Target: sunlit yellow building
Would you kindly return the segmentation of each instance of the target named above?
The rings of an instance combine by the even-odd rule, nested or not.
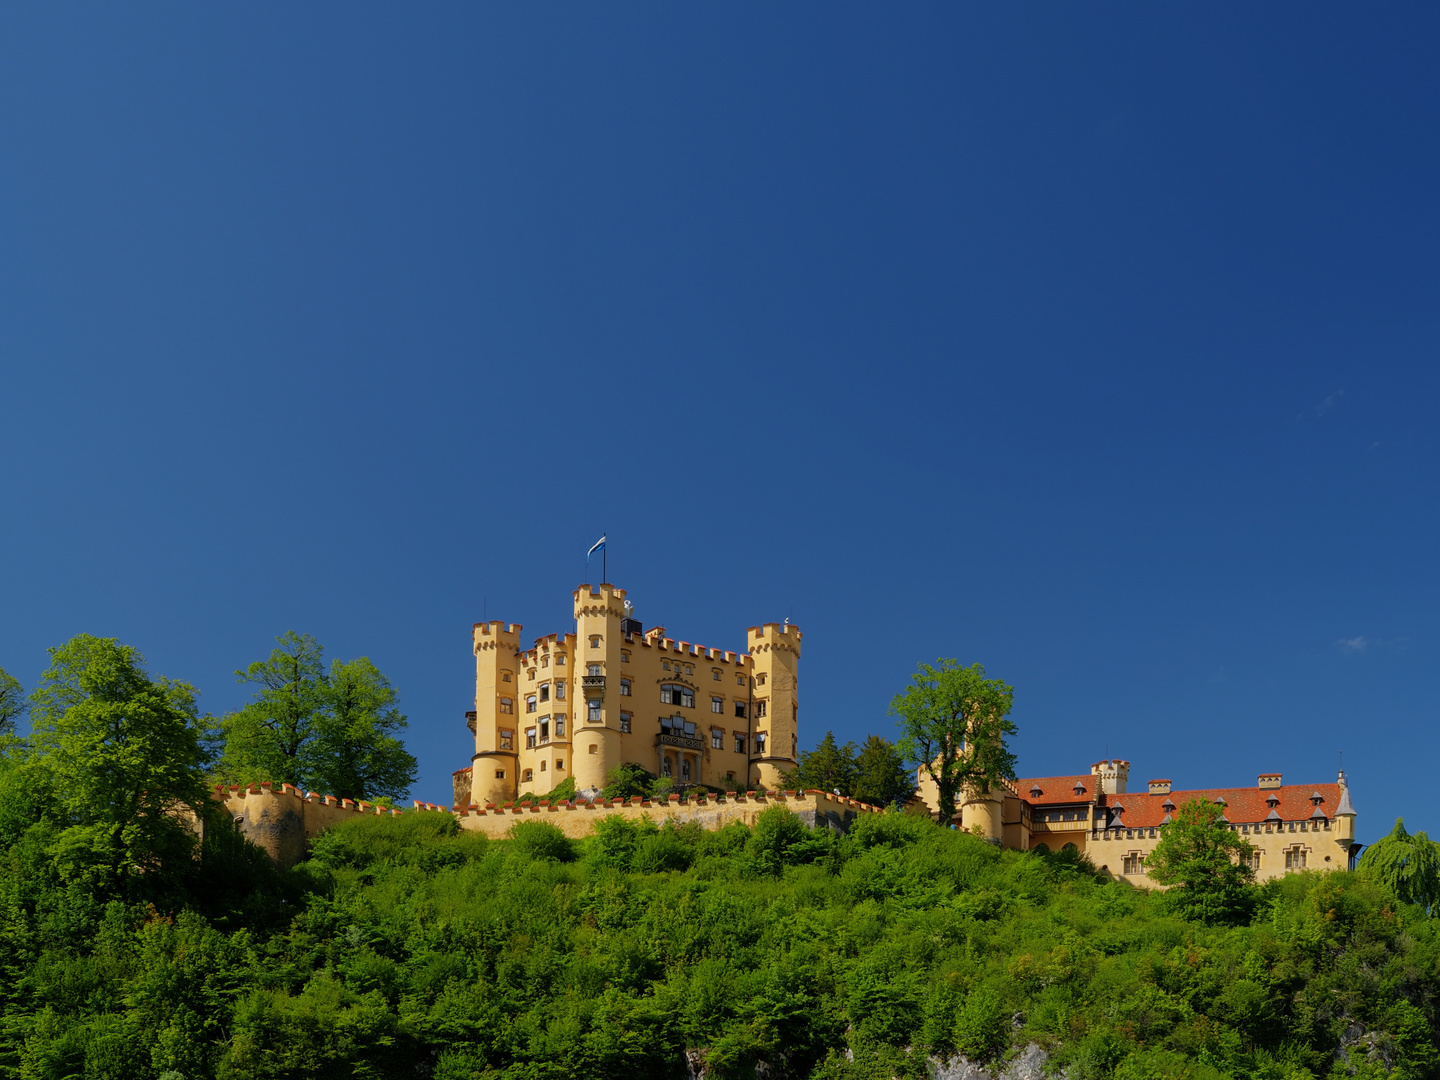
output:
[[[1281,773],[1260,773],[1255,787],[1173,790],[1170,779],[1149,780],[1146,791],[1128,791],[1129,761],[1111,759],[1094,763],[1087,774],[1023,779],[992,786],[990,792],[969,792],[963,801],[955,823],[1005,847],[1019,850],[1072,848],[1087,855],[1095,865],[1138,884],[1152,884],[1145,872],[1145,861],[1158,842],[1161,830],[1182,803],[1196,798],[1221,807],[1220,822],[1254,846],[1253,863],[1259,882],[1302,869],[1346,869],[1361,847],[1355,841],[1355,812],[1343,770],[1335,783],[1285,785]],[[933,809],[936,804],[934,782],[922,777],[919,796]]]
[[[782,772],[794,768],[797,754],[799,628],[786,624],[767,624],[747,629],[747,652],[726,651],[671,638],[663,625],[644,629],[621,588],[583,585],[573,592],[575,629],[522,643],[521,625],[489,620],[472,628],[476,671],[475,709],[466,716],[475,739],[472,765],[456,774],[456,804],[502,805],[527,794],[542,795],[572,776],[581,793],[603,789],[607,772],[624,763],[635,763],[676,783],[739,789],[780,788]]]

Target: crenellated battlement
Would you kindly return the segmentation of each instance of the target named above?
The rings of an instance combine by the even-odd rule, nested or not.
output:
[[[783,651],[790,652],[799,657],[801,650],[800,642],[803,635],[797,626],[787,624],[767,623],[762,626],[746,628],[749,651],[753,654],[765,651]]]
[[[602,583],[597,586],[582,584],[573,592],[574,614],[577,620],[582,617],[602,617],[625,618],[627,614],[624,603],[626,590],[614,586],[607,583]]]
[[[477,654],[483,650],[507,650],[511,652],[518,652],[520,648],[520,637],[523,624],[507,624],[500,620],[474,624],[472,637],[474,650]]]

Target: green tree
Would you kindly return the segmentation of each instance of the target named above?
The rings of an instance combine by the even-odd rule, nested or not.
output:
[[[1253,846],[1221,823],[1222,806],[1196,798],[1181,804],[1172,821],[1161,827],[1161,838],[1145,864],[1145,873],[1156,883],[1170,887],[1165,897],[1167,905],[1182,917],[1215,925],[1235,924],[1247,920],[1254,906]]]
[[[25,712],[27,707],[22,687],[19,681],[0,667],[0,736],[5,736],[13,732],[16,722]]]
[[[1386,886],[1403,902],[1421,905],[1428,914],[1437,914],[1437,904],[1440,900],[1440,848],[1422,832],[1412,835],[1405,830],[1403,819],[1398,818],[1392,832],[1369,847],[1361,858],[1357,867],[1361,874]]]
[[[224,718],[222,725],[225,747],[220,773],[227,781],[245,784],[263,781],[290,783],[302,787],[311,786],[310,753],[317,735],[316,728],[327,699],[322,647],[312,636],[290,631],[276,639],[279,645],[266,660],[253,662],[243,671],[235,672],[241,682],[257,686],[253,702]],[[349,797],[343,792],[324,792],[328,794]]]
[[[608,799],[629,798],[635,796],[648,797],[654,792],[655,776],[636,763],[625,762],[607,772],[605,785],[602,791],[603,797]]]
[[[150,678],[139,650],[112,640],[82,634],[50,652],[52,661],[32,697],[32,758],[52,775],[54,795],[65,826],[52,851],[65,876],[103,886],[136,881],[136,875],[153,875],[191,853],[195,840],[184,811],[200,816],[205,806],[205,724],[199,719],[194,688],[184,682]]]
[[[908,768],[903,757],[894,744],[876,735],[870,735],[860,749],[855,762],[855,777],[851,791],[853,798],[879,806],[900,805],[915,792],[914,772]]]
[[[417,761],[395,734],[408,726],[407,718],[398,710],[398,695],[389,681],[367,657],[347,662],[333,661],[322,694],[323,707],[315,719],[315,739],[304,756],[308,758],[311,781],[315,789],[357,799],[373,800],[382,797],[402,800],[417,777]]]
[[[910,765],[924,770],[937,784],[940,820],[946,823],[954,816],[957,798],[968,786],[984,791],[1001,779],[1014,779],[1016,761],[1005,740],[1017,730],[1008,716],[1013,700],[1013,688],[996,679],[986,678],[984,669],[979,663],[963,668],[954,659],[939,659],[937,667],[922,663],[908,688],[893,699],[889,711],[896,716],[903,736],[896,745]]]
[[[797,789],[819,789],[827,792],[836,791],[846,795],[852,794],[856,773],[856,749],[853,742],[838,745],[832,732],[828,731],[813,751],[801,751],[796,768],[783,774],[782,781],[785,786]]]
[[[281,781],[327,794],[356,799],[403,798],[416,777],[417,764],[396,734],[409,724],[398,708],[398,695],[389,681],[368,658],[332,663],[328,676],[323,665],[323,647],[311,636],[291,631],[277,638],[278,646],[267,659],[253,663],[236,675],[257,687],[252,702],[223,720],[224,752],[219,773],[229,782]]]

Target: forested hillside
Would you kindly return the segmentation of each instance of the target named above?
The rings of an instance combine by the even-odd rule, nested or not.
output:
[[[930,1055],[995,1063],[1034,1042],[1068,1078],[1429,1076],[1435,1072],[1434,1025],[1440,954],[1435,920],[1355,874],[1299,874],[1262,888],[1249,924],[1214,928],[1168,915],[1159,896],[1102,879],[1081,862],[1006,851],[902,813],[862,819],[847,837],[809,831],[783,807],[768,810],[754,829],[649,828],[614,822],[578,844],[543,823],[524,823],[504,842],[464,833],[442,812],[356,820],[319,838],[311,859],[282,876],[221,827],[167,895],[140,902],[63,879],[43,825],[26,813],[13,769],[3,787],[0,1074],[17,1077],[345,1077],[528,1078],[712,1076],[924,1077]]]

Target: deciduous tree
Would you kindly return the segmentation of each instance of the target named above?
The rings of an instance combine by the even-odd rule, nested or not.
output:
[[[65,820],[54,853],[65,875],[103,885],[132,880],[136,874],[152,875],[188,854],[196,839],[184,820],[186,809],[198,816],[204,808],[204,724],[198,715],[195,690],[187,683],[149,676],[139,651],[112,639],[81,635],[50,651],[51,662],[32,698],[32,754],[53,778],[54,798]]]
[[[0,667],[0,736],[4,736],[13,732],[17,721],[24,713],[27,707],[22,687],[19,681]]]
[[[1253,846],[1221,822],[1222,806],[1196,798],[1186,801],[1176,811],[1172,821],[1161,827],[1161,839],[1145,863],[1145,873],[1157,883],[1169,887],[1165,902],[1182,917],[1215,925],[1232,924],[1246,921],[1254,906]]]
[[[1422,832],[1412,835],[1407,832],[1402,820],[1398,818],[1392,832],[1369,847],[1362,856],[1357,867],[1361,874],[1384,884],[1403,902],[1421,905],[1430,915],[1440,913],[1440,848]]]
[[[987,678],[980,663],[963,668],[954,659],[939,659],[936,666],[921,664],[908,689],[894,698],[889,711],[898,717],[902,735],[897,745],[905,759],[931,777],[937,784],[940,820],[947,823],[955,813],[957,797],[969,786],[985,792],[1002,779],[1015,779],[1015,760],[1005,740],[1017,730],[1008,716],[1013,700],[1013,688],[996,679]]]
[[[403,798],[416,777],[416,762],[396,734],[409,724],[398,708],[398,695],[389,681],[367,657],[348,662],[334,661],[327,676],[323,662],[323,647],[311,636],[291,631],[277,638],[278,646],[266,660],[254,662],[236,676],[257,687],[253,701],[223,720],[224,752],[219,772],[226,781],[243,783],[270,780],[352,799]]]

